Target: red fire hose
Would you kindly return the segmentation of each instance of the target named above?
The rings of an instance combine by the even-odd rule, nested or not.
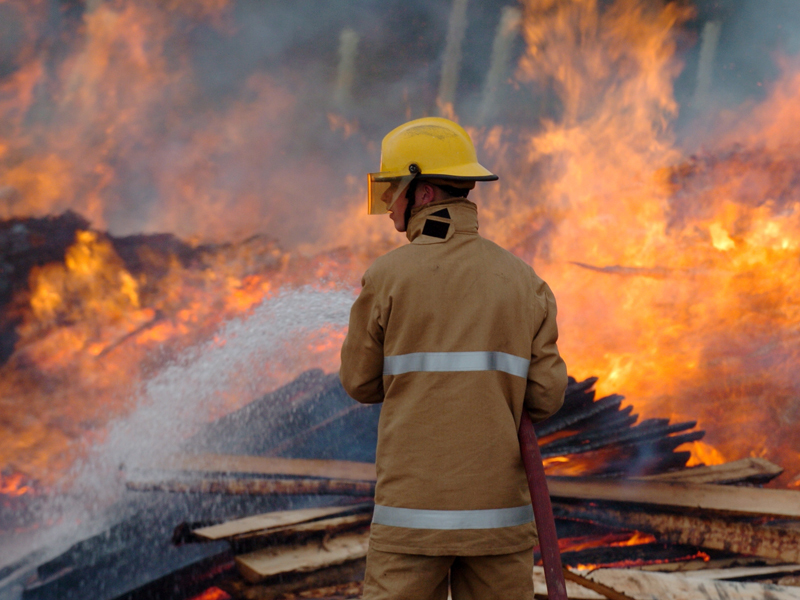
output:
[[[521,453],[527,477],[539,539],[540,548],[545,576],[549,600],[567,600],[567,596],[551,503],[538,442],[533,425],[527,412],[523,409],[519,433]]]

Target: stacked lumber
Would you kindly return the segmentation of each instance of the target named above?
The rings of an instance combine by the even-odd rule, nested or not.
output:
[[[342,586],[356,594],[360,594],[359,582],[363,579],[372,509],[372,503],[274,512],[234,520],[181,533],[183,541],[214,542],[227,541],[236,554],[235,559],[238,575],[230,574],[214,584],[232,597],[259,600],[280,598],[292,593],[310,589]]]
[[[723,487],[717,484],[670,484],[671,495],[664,494],[663,482],[639,481],[632,492],[618,483],[587,478],[550,479],[556,517],[615,526],[621,530],[651,531],[661,540],[673,541],[673,536],[698,536],[690,540],[680,539],[674,543],[694,545],[714,555],[714,549],[739,558],[691,560],[697,553],[688,553],[688,560],[630,568],[574,568],[566,572],[569,598],[592,600],[598,598],[625,599],[745,600],[760,598],[779,600],[800,599],[800,496],[797,492],[743,487]],[[274,512],[196,528],[182,535],[184,541],[214,543],[226,540],[234,553],[237,572],[214,584],[233,598],[277,600],[308,589],[326,590],[327,597],[358,597],[367,548],[372,504],[360,504]],[[542,567],[535,567],[533,575],[537,597],[546,597]],[[680,518],[704,521],[706,528],[695,534],[696,522],[674,524]],[[689,497],[696,497],[695,515],[685,515]],[[588,504],[580,501],[595,491],[603,499]],[[626,547],[641,559],[646,545]],[[668,572],[652,572],[654,567]]]
[[[570,598],[672,598],[699,599],[800,598],[800,588],[795,585],[800,575],[800,492],[718,484],[716,480],[738,484],[781,472],[776,466],[762,460],[748,459],[734,463],[686,470],[681,473],[626,481],[587,477],[549,477],[548,482],[557,521],[601,526],[619,533],[617,539],[626,539],[625,532],[646,532],[655,543],[600,547],[585,552],[563,552],[564,563],[574,569],[568,572]],[[236,556],[237,573],[218,585],[234,598],[279,598],[300,589],[348,584],[357,593],[358,587],[351,584],[362,575],[372,504],[361,504],[269,513],[193,529],[186,540],[214,542],[227,540]],[[208,457],[204,468],[224,467],[243,474],[248,468],[263,475],[271,465],[277,468],[275,475],[293,474],[323,478],[326,468],[332,477],[348,476],[374,482],[374,466],[350,462],[244,458],[238,465],[234,457]],[[194,458],[174,457],[172,466],[184,468],[201,465]],[[544,579],[538,568],[533,572],[537,594],[544,594]],[[626,561],[631,568],[603,568]],[[661,568],[672,573],[655,573],[646,569]],[[599,568],[586,569],[587,561]]]
[[[781,468],[763,459],[749,458],[721,465],[685,468],[689,454],[678,447],[703,436],[693,422],[671,423],[666,418],[641,421],[616,395],[595,399],[593,378],[580,382],[570,379],[564,409],[552,419],[537,425],[543,456],[555,460],[548,481],[571,598],[631,598],[740,599],[751,598],[800,599],[800,492],[758,487],[780,475]],[[135,492],[261,499],[295,497],[310,499],[312,508],[242,515],[212,523],[182,524],[173,537],[179,544],[227,543],[236,566],[215,580],[214,586],[231,598],[270,599],[307,597],[354,598],[360,594],[375,481],[374,444],[379,408],[356,405],[345,396],[336,376],[313,370],[272,394],[209,425],[185,444],[181,452],[154,467],[126,468],[127,487]],[[540,568],[532,573],[538,599],[547,597]]]
[[[667,571],[660,574],[638,564],[631,568],[574,568],[566,572],[569,598],[728,600],[767,598],[775,600],[800,599],[800,492],[732,487],[726,497],[718,485],[688,483],[671,487],[673,501],[664,496],[663,482],[638,481],[633,493],[614,482],[579,477],[567,482],[563,478],[550,480],[556,517],[598,523],[624,530],[652,531],[660,541],[699,547],[713,555],[715,549],[739,558],[691,560],[698,553],[688,553],[687,559],[649,567]],[[353,505],[268,513],[191,530],[189,540],[211,542],[228,541],[236,557],[237,573],[216,584],[233,598],[277,599],[305,589],[347,585],[354,598],[361,589],[352,583],[362,578],[372,504]],[[533,575],[537,597],[546,597],[542,567],[535,567]],[[696,514],[689,516],[683,512],[689,496],[697,496]],[[598,491],[603,500],[589,504],[579,502],[586,494]],[[643,545],[627,547],[635,557],[646,558]],[[655,506],[661,511],[681,509],[681,513],[649,512]],[[697,528],[697,522],[703,522],[706,528]]]
[[[586,475],[625,477],[656,474],[685,467],[691,452],[675,450],[683,444],[703,439],[705,431],[695,430],[696,421],[670,423],[669,419],[648,419],[637,423],[638,416],[630,405],[623,407],[624,396],[613,394],[596,400],[593,387],[598,379],[594,377],[579,382],[570,377],[562,409],[551,418],[535,426],[543,459],[562,457],[563,461],[557,462],[571,474],[577,472]]]

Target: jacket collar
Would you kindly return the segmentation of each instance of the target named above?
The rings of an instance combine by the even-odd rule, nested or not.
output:
[[[421,207],[416,207],[412,209],[406,234],[410,242],[423,244],[440,243],[449,240],[456,232],[461,233],[477,234],[478,230],[477,205],[470,201],[462,198],[450,198],[432,202]]]

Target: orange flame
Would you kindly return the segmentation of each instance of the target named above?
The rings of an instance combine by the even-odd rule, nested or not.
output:
[[[732,128],[708,159],[685,162],[668,127],[677,110],[671,83],[682,67],[674,57],[676,27],[692,13],[674,2],[659,6],[635,0],[618,0],[602,11],[595,1],[560,2],[528,0],[524,28],[529,51],[520,65],[519,78],[554,85],[564,112],[544,121],[541,131],[521,139],[528,153],[522,156],[515,131],[474,132],[505,177],[498,195],[478,198],[489,235],[531,261],[557,294],[562,337],[559,343],[574,377],[599,376],[598,395],[622,391],[644,418],[667,415],[677,420],[697,419],[708,432],[705,445],[693,445],[694,463],[738,458],[747,453],[740,440],[794,472],[800,469],[800,459],[789,423],[797,423],[795,370],[800,358],[798,339],[800,272],[795,267],[800,256],[795,178],[798,145],[790,133],[800,117],[795,100],[800,94],[800,71],[790,65],[768,100],[749,117],[737,115],[742,127]],[[538,202],[520,208],[523,199],[532,195]]]
[[[191,598],[190,600],[230,600],[232,597],[228,593],[217,587],[211,587],[206,590],[200,594]]]
[[[649,565],[662,564],[692,560],[701,560],[708,563],[711,559],[709,555],[701,550],[697,552],[680,558],[662,559],[646,559],[646,558],[631,560],[627,560],[609,563],[599,564],[579,564],[572,568],[583,571],[591,571],[600,568],[634,568],[638,566]]]
[[[0,474],[0,495],[15,497],[21,496],[31,491],[30,487],[23,484],[24,476],[20,473],[15,473],[7,477]]]

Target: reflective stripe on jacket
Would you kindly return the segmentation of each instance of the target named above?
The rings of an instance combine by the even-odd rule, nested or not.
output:
[[[413,210],[407,233],[410,243],[376,260],[363,277],[361,293],[352,308],[348,334],[342,349],[341,381],[348,394],[360,403],[383,403],[378,432],[376,504],[371,543],[376,550],[429,555],[480,555],[518,552],[536,544],[529,494],[516,435],[524,406],[536,423],[560,409],[566,385],[566,368],[557,351],[556,303],[551,290],[526,263],[478,234],[477,207],[465,199],[448,199]]]

